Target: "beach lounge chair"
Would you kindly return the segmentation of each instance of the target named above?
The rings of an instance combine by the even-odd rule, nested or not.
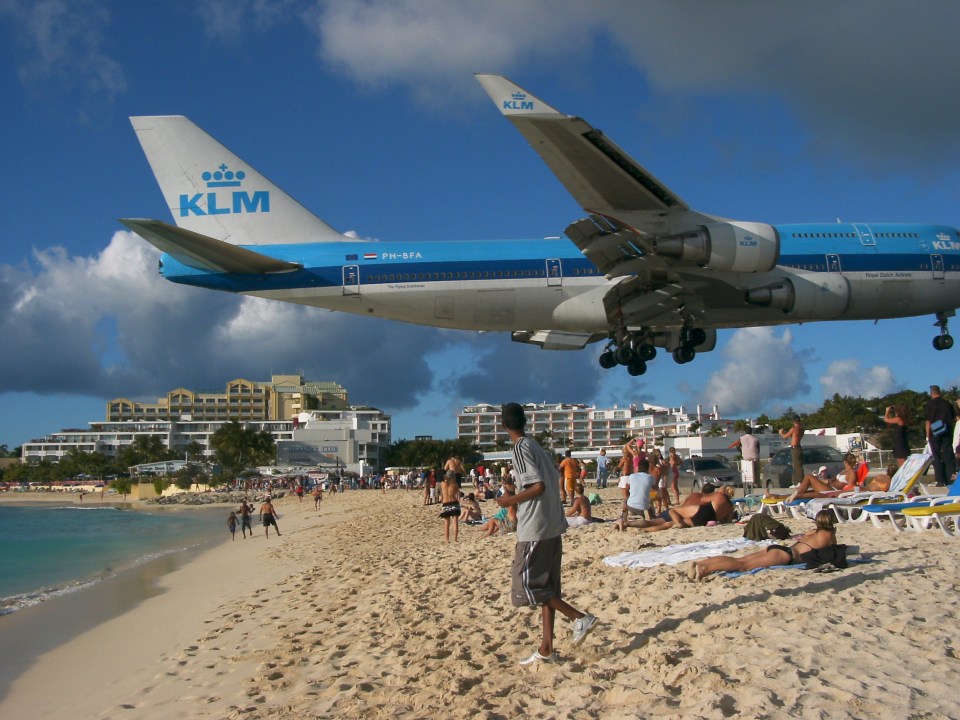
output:
[[[953,497],[953,503],[943,503],[925,507],[907,508],[903,510],[903,514],[910,529],[919,530],[925,530],[937,526],[946,537],[960,537],[960,498]]]
[[[883,520],[887,520],[896,533],[902,530],[908,525],[904,513],[906,509],[923,508],[960,502],[960,477],[947,489],[946,495],[922,495],[905,502],[893,502],[869,504],[855,508],[845,508],[840,512],[844,512],[855,521],[863,521],[870,520],[875,527],[885,527]],[[928,522],[933,523],[936,519],[930,518]]]
[[[843,493],[834,498],[825,499],[815,498],[809,501],[802,509],[806,516],[812,517],[821,509],[832,509],[839,522],[848,522],[867,519],[862,510],[863,506],[887,503],[906,503],[913,492],[919,488],[925,496],[929,495],[927,489],[920,483],[920,479],[932,463],[932,456],[926,453],[910,455],[893,476],[889,489],[884,492]]]

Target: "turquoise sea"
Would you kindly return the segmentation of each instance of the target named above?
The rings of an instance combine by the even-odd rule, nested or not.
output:
[[[50,597],[72,592],[158,557],[203,544],[218,536],[226,536],[225,517],[207,512],[144,512],[101,506],[24,507],[0,505],[0,527],[3,533],[0,548],[0,615],[43,602]]]

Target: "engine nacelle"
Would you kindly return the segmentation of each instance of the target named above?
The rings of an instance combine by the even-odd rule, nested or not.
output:
[[[659,238],[655,241],[655,254],[697,264],[708,269],[745,273],[768,272],[774,268],[779,257],[780,239],[775,228],[766,223],[710,223],[687,233]]]
[[[850,286],[846,278],[838,273],[819,273],[812,275],[791,277],[769,285],[748,290],[746,294],[747,303],[783,310],[788,315],[799,318],[821,319],[837,317],[847,310],[850,300]]]

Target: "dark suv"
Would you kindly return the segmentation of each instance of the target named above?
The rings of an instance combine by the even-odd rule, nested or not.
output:
[[[816,475],[821,466],[826,466],[829,478],[835,477],[843,468],[843,454],[834,448],[826,446],[815,446],[802,449],[803,475],[809,474]],[[776,452],[764,468],[761,474],[764,488],[789,488],[793,483],[793,470],[791,454],[791,448],[785,447]]]

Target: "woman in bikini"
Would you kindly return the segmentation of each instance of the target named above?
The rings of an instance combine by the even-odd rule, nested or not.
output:
[[[836,538],[833,513],[828,510],[822,510],[815,515],[816,528],[803,535],[792,546],[778,545],[770,545],[763,550],[741,557],[718,556],[690,562],[688,566],[688,578],[699,580],[712,573],[728,571],[740,572],[779,565],[790,565],[800,562],[800,556],[808,551],[829,547],[836,544]]]
[[[667,459],[671,477],[672,488],[674,492],[676,501],[675,504],[680,505],[679,474],[681,461],[675,447],[670,447]]]
[[[844,456],[844,469],[837,474],[836,478],[832,479],[810,475],[805,476],[793,494],[789,496],[788,501],[792,501],[801,498],[807,499],[830,495],[837,491],[851,490],[856,487],[856,473],[855,469],[856,457],[849,453]]]

